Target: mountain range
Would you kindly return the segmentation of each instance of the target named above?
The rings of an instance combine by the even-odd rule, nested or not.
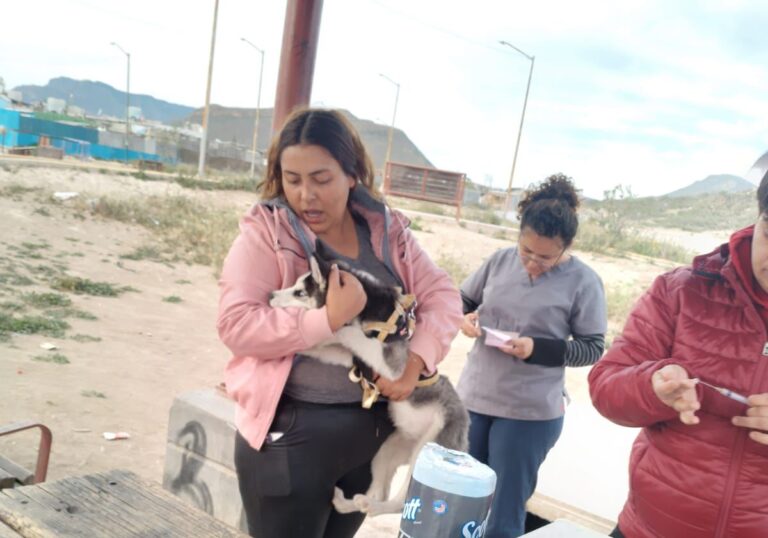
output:
[[[717,193],[721,192],[734,193],[755,190],[755,185],[742,177],[728,174],[718,174],[714,175],[710,175],[687,186],[669,193],[664,196],[675,198],[676,197],[691,197],[703,194]]]
[[[45,86],[31,85],[23,85],[13,88],[22,93],[23,101],[27,103],[45,102],[49,96],[64,100],[69,104],[82,108],[89,115],[103,115],[121,118],[125,116],[126,110],[126,93],[102,82],[86,80],[76,80],[66,77],[58,77],[50,80]],[[188,116],[193,112],[195,108],[160,100],[148,95],[130,93],[130,105],[140,107],[145,118],[166,123],[178,121]]]
[[[209,140],[217,139],[250,147],[252,143],[255,119],[255,109],[234,108],[212,105],[210,109],[209,124]],[[373,161],[374,166],[379,169],[385,161],[388,141],[389,127],[358,118],[348,111],[341,111],[359,133]],[[424,167],[432,167],[432,164],[404,132],[396,128],[393,133],[391,160]],[[271,141],[272,133],[273,108],[262,109],[260,109],[258,147],[261,152],[265,152]],[[191,123],[202,124],[202,110],[197,109],[182,121]]]
[[[105,115],[120,118],[125,114],[125,92],[98,81],[76,80],[66,77],[52,78],[45,86],[24,85],[14,88],[22,93],[23,100],[28,103],[44,101],[49,97],[59,98],[83,109],[90,115]],[[213,104],[210,109],[209,128],[209,139],[235,143],[250,147],[254,131],[255,109],[225,107]],[[202,110],[154,98],[150,95],[130,94],[131,105],[141,107],[144,118],[178,126],[188,123],[202,123]],[[664,195],[674,198],[721,192],[733,193],[747,191],[755,188],[754,184],[741,177],[727,174],[716,174]],[[342,111],[359,132],[374,161],[374,166],[378,168],[385,162],[389,126],[358,118],[348,111]],[[402,130],[394,129],[391,160],[426,167],[432,167],[431,163]],[[262,108],[260,114],[258,145],[262,153],[271,141],[273,109]]]
[[[126,96],[124,92],[101,82],[85,80],[80,81],[65,77],[59,77],[50,80],[45,86],[29,85],[17,86],[14,90],[21,91],[24,103],[44,102],[50,97],[66,100],[68,104],[80,107],[90,115],[103,115],[121,118],[125,115]],[[225,107],[211,104],[209,120],[209,139],[235,143],[248,147],[252,144],[256,109]],[[132,93],[130,97],[131,106],[141,107],[144,118],[178,126],[188,123],[202,124],[202,110],[157,99],[151,96]],[[381,167],[385,160],[388,140],[389,127],[359,118],[347,111],[342,111],[359,132],[377,168]],[[431,163],[402,130],[394,129],[393,136],[391,160],[419,166],[432,167]],[[258,146],[264,152],[271,140],[273,109],[262,108],[260,114]]]

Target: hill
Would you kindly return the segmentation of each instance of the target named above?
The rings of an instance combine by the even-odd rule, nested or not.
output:
[[[107,115],[120,118],[125,116],[126,97],[124,92],[102,82],[86,80],[76,80],[66,77],[59,77],[50,80],[45,86],[31,85],[21,85],[13,89],[22,92],[23,100],[28,103],[43,102],[52,97],[65,100],[71,105],[77,106],[85,110],[89,115]],[[164,101],[147,95],[131,93],[130,104],[141,108],[145,118],[166,123],[172,123],[188,116],[195,108]]]
[[[250,147],[252,142],[255,117],[255,109],[245,108],[234,108],[212,105],[210,109],[209,128],[209,140],[217,139]],[[385,159],[389,130],[389,126],[378,124],[371,121],[358,118],[344,109],[344,114],[357,129],[373,160],[375,168],[380,168]],[[396,128],[393,135],[391,160],[419,166],[432,167],[432,164],[404,132]],[[265,152],[271,140],[273,108],[262,108],[260,114],[258,147]],[[183,121],[198,124],[202,123],[202,109],[196,109]]]
[[[22,92],[23,100],[28,103],[43,102],[49,97],[62,99],[85,110],[90,115],[106,115],[120,118],[125,116],[125,92],[99,81],[77,80],[66,77],[59,77],[50,80],[45,86],[31,85],[21,85],[13,89]],[[252,142],[255,114],[255,108],[233,108],[216,105],[210,106],[209,140],[217,139],[250,147]],[[202,123],[202,110],[157,99],[151,96],[131,93],[131,106],[141,107],[144,118],[169,124]],[[381,167],[385,159],[388,140],[389,126],[358,118],[347,111],[342,111],[359,132],[371,155],[377,169]],[[433,167],[431,163],[402,130],[394,129],[391,160],[419,166]],[[259,149],[265,151],[271,139],[273,109],[263,107],[260,114],[259,137]]]
[[[696,196],[704,194],[723,193],[735,193],[755,190],[755,185],[743,178],[738,176],[726,174],[719,174],[717,175],[710,175],[685,187],[666,194],[667,197],[687,197]]]
[[[611,199],[594,202],[585,202],[584,206],[593,219],[608,222],[612,228],[622,228],[626,225],[635,228],[643,227],[648,228],[656,227],[680,229],[695,232],[718,230],[736,230],[753,223],[757,217],[757,204],[754,186],[751,190],[731,193],[721,192],[702,194],[695,196],[671,196]]]

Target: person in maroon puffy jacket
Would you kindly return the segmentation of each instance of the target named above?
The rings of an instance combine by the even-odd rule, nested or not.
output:
[[[768,531],[768,172],[757,190],[759,215],[755,224],[733,234],[728,242],[712,252],[695,258],[691,266],[679,268],[658,277],[632,310],[623,332],[589,374],[591,398],[600,413],[617,424],[642,428],[634,444],[630,459],[629,495],[612,536],[632,538],[765,538]],[[731,391],[727,396],[708,385]]]

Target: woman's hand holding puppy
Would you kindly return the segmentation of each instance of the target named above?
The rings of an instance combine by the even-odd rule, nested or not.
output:
[[[337,265],[333,263],[328,278],[328,290],[326,298],[326,308],[328,320],[331,330],[335,332],[358,315],[366,305],[367,299],[364,289],[358,279],[350,273],[339,270]]]
[[[414,390],[421,374],[425,367],[423,359],[417,354],[409,350],[408,357],[405,370],[399,379],[395,380],[389,380],[380,376],[376,380],[376,384],[380,391],[385,396],[391,401],[401,401],[407,399]]]

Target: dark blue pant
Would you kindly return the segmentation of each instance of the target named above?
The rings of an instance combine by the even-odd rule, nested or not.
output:
[[[550,420],[534,421],[501,418],[470,412],[471,421],[469,434],[470,454],[478,460],[490,466],[497,473],[497,484],[486,538],[513,538],[524,534],[525,514],[525,504],[535,490],[538,471],[548,452],[554,445],[562,432],[563,417]]]

